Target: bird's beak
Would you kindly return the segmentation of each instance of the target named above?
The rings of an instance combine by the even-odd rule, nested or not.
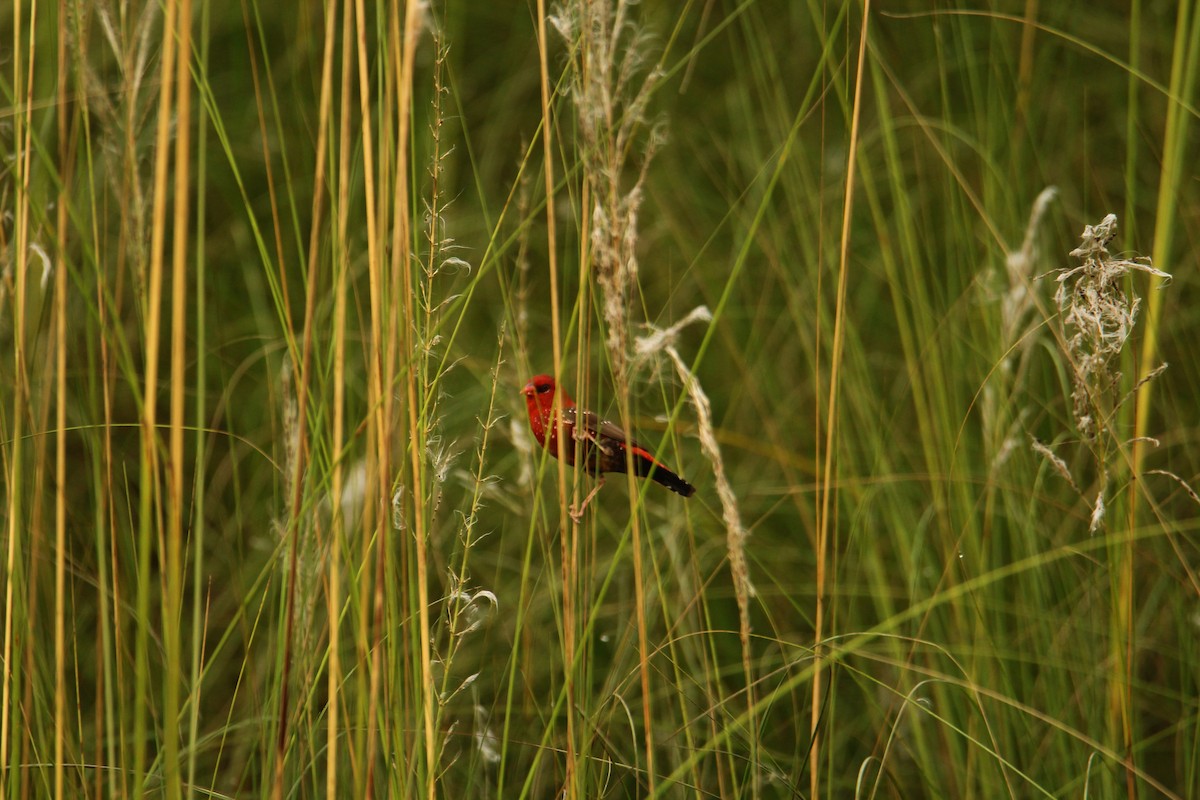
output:
[[[525,385],[521,391],[522,394],[528,396],[532,396],[536,391],[534,386],[532,382]]]

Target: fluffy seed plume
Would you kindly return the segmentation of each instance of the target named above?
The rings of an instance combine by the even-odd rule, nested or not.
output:
[[[1058,286],[1054,298],[1060,313],[1067,354],[1072,362],[1074,389],[1073,394],[1075,422],[1080,434],[1089,441],[1096,438],[1113,409],[1106,399],[1110,397],[1120,375],[1111,368],[1132,332],[1140,305],[1140,297],[1126,295],[1120,279],[1131,270],[1141,271],[1169,281],[1170,275],[1153,267],[1149,260],[1144,258],[1127,259],[1114,257],[1106,247],[1116,235],[1117,219],[1116,214],[1108,214],[1099,224],[1086,226],[1079,247],[1071,251],[1070,256],[1083,260],[1079,266],[1059,270],[1056,279]]]
[[[722,515],[727,531],[727,546],[741,621],[743,637],[749,634],[749,598],[755,594],[745,554],[745,544],[748,534],[742,522],[736,496],[725,473],[723,459],[712,422],[711,404],[697,379],[680,356],[674,345],[678,333],[690,323],[711,321],[712,315],[707,307],[699,306],[671,328],[661,330],[648,325],[649,335],[637,339],[634,352],[639,360],[648,359],[658,354],[665,354],[674,366],[696,411],[698,435],[702,450],[711,465],[722,510]]]
[[[1126,294],[1124,276],[1131,271],[1141,271],[1169,282],[1171,275],[1153,267],[1148,258],[1118,258],[1109,252],[1108,246],[1117,233],[1117,216],[1109,213],[1098,225],[1085,225],[1080,245],[1069,254],[1083,262],[1076,266],[1057,270],[1054,301],[1058,309],[1061,328],[1060,345],[1071,367],[1073,414],[1077,431],[1090,450],[1097,474],[1095,496],[1091,504],[1089,532],[1094,533],[1102,528],[1107,509],[1106,500],[1109,489],[1109,469],[1121,444],[1109,426],[1114,414],[1133,393],[1119,394],[1121,375],[1115,367],[1136,323],[1140,300],[1134,293]],[[1065,462],[1035,440],[1033,447],[1082,495]],[[1150,372],[1146,380],[1162,373],[1162,367]]]
[[[600,288],[607,335],[606,343],[620,386],[627,376],[630,296],[637,285],[638,265],[636,254],[638,220],[647,168],[663,138],[660,127],[651,127],[643,142],[635,141],[646,131],[645,110],[661,74],[642,69],[650,43],[630,17],[632,2],[618,0],[614,2],[564,3],[550,20],[581,61],[571,93],[576,110],[585,178],[591,189],[590,250],[595,276]],[[641,155],[636,178],[629,189],[624,179],[633,155]]]

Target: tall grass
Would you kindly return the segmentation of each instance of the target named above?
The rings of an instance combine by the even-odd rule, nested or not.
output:
[[[22,1],[0,10],[5,50],[0,86],[0,436],[4,478],[3,683],[0,699],[0,797],[1192,797],[1200,793],[1197,507],[1195,236],[1200,7],[1099,9],[1082,4],[640,3],[627,2],[199,4]],[[519,389],[535,373],[553,373],[578,401],[620,423],[700,489],[686,501],[647,481],[610,479],[583,515],[570,515],[595,482],[532,442]]]

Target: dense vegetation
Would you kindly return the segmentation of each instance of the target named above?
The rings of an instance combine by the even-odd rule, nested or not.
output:
[[[483,3],[19,2],[0,11],[0,236],[0,450],[3,456],[3,664],[0,797],[35,797],[1194,797],[1200,795],[1200,576],[1198,472],[1197,150],[1200,7],[1195,3],[929,3],[573,0]],[[595,484],[535,446],[519,389],[536,373],[554,373],[579,401],[627,427],[699,489],[690,499],[614,474],[577,524],[567,513]]]

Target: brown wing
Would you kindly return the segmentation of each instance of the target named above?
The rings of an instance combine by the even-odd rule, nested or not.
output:
[[[576,408],[571,408],[564,411],[564,422],[571,424],[579,424],[595,440],[612,439],[622,443],[626,443],[634,449],[643,447],[634,439],[626,439],[626,433],[621,427],[614,423],[600,418],[594,412],[588,411],[579,412]]]

